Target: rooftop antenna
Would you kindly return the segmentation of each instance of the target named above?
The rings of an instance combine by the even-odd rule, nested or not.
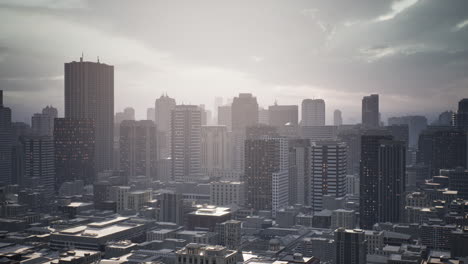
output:
[[[82,52],[82,56],[81,54],[80,62],[83,62],[84,56],[83,50]]]
[[[97,56],[97,62],[100,63],[99,56]]]

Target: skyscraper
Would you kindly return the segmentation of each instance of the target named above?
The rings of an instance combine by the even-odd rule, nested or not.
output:
[[[3,106],[3,90],[0,90],[0,185],[7,185],[12,183],[12,155],[13,138],[11,120],[11,109]]]
[[[269,115],[269,125],[279,127],[281,127],[287,124],[294,125],[298,125],[298,106],[296,105],[279,105],[275,103],[274,105],[268,107]]]
[[[95,177],[95,122],[93,119],[65,118],[55,118],[54,133],[55,170],[56,172],[56,188],[58,189],[63,183],[77,180],[81,180],[86,184],[93,184]]]
[[[156,139],[156,127],[153,121],[149,120],[133,121],[135,120],[124,120],[120,125],[120,168],[126,175],[131,177],[138,176],[145,176],[154,179],[156,176],[157,150]]]
[[[226,126],[201,126],[201,165],[202,169],[210,171],[215,170],[224,170],[231,169],[231,156],[230,141],[227,130]]]
[[[118,112],[115,114],[115,118],[114,120],[115,124],[119,124],[123,122],[125,120],[135,120],[135,112],[134,108],[130,107],[126,107],[123,111],[124,112]]]
[[[158,133],[157,141],[158,143],[158,159],[165,159],[171,156],[171,114],[172,110],[176,107],[176,103],[175,99],[171,98],[167,95],[161,95],[155,102],[155,122]]]
[[[173,179],[177,181],[182,181],[196,178],[200,176],[201,170],[201,111],[199,107],[194,105],[177,105],[171,115],[171,129],[172,133],[171,137],[172,161],[172,167]]]
[[[231,107],[230,105],[227,105],[223,106],[219,106],[218,109],[218,125],[223,125],[227,127],[228,132],[231,132],[232,130],[232,118]]]
[[[468,98],[466,98],[461,100],[460,100],[458,104],[458,108],[457,112],[454,116],[454,125],[458,127],[463,129],[468,130]]]
[[[335,239],[336,247],[335,264],[366,264],[367,246],[364,231],[357,229],[353,230],[349,229],[340,228],[335,231]]]
[[[302,118],[301,125],[304,126],[325,126],[326,121],[325,112],[325,101],[322,99],[304,99],[302,102]]]
[[[344,197],[346,194],[346,169],[347,165],[346,158],[346,144],[338,141],[316,141],[310,148],[309,160],[310,166],[310,205],[312,206],[312,210],[317,212],[328,208],[323,208],[323,202],[322,200],[324,195],[330,195],[337,198]]]
[[[232,128],[234,132],[238,130],[242,131],[248,126],[252,126],[258,124],[258,105],[256,97],[254,97],[249,93],[240,93],[239,96],[234,98],[232,105]]]
[[[396,222],[400,221],[404,191],[405,191],[405,166],[406,168],[405,154],[406,150],[404,142],[398,141],[394,141],[392,136],[383,131],[370,131],[361,137],[361,154],[360,177],[360,222],[361,228],[367,229],[371,229],[375,223],[388,221],[392,222]]]
[[[379,127],[380,120],[379,115],[379,95],[377,94],[372,94],[369,96],[364,96],[362,100],[362,122],[363,126],[372,128]]]
[[[457,167],[467,168],[467,149],[468,145],[467,140],[467,132],[462,129],[454,127],[429,127],[421,133],[419,137],[417,161],[428,166],[432,177],[433,176],[438,175],[440,169],[453,169]]]
[[[289,184],[288,180],[289,168],[289,152],[287,139],[283,138],[267,138],[247,139],[245,142],[245,177],[247,197],[247,206],[256,210],[271,210],[274,217],[278,209],[288,205],[289,193]]]
[[[45,196],[51,198],[55,190],[55,177],[54,154],[54,143],[51,137],[45,136],[27,136],[22,139],[24,149],[25,159],[24,182],[26,186],[24,187],[35,188],[40,186],[43,188]]]
[[[289,139],[289,153],[290,157],[289,162],[289,204],[292,205],[296,204],[309,205],[310,199],[310,182],[309,173],[310,169],[309,165],[310,145],[310,141],[306,139]]]
[[[341,126],[343,123],[342,116],[342,112],[338,109],[337,108],[334,112],[334,126]]]
[[[231,108],[232,135],[233,157],[232,165],[234,170],[238,172],[244,171],[244,152],[245,131],[246,127],[251,126],[258,124],[259,112],[258,104],[256,97],[254,97],[249,93],[240,93],[239,96],[234,98]]]
[[[155,108],[151,107],[152,108],[147,108],[147,115],[146,119],[155,122]]]
[[[406,125],[408,126],[409,134],[409,142],[408,142],[410,147],[416,147],[418,146],[418,142],[419,136],[423,130],[427,128],[427,120],[425,116],[403,116],[399,117],[392,117],[388,119],[388,124],[389,126],[396,125]]]
[[[112,169],[113,155],[114,97],[114,67],[106,64],[84,61],[82,56],[79,62],[74,61],[69,63],[65,63],[65,118],[92,119],[95,123],[95,163],[97,172],[105,170]]]
[[[34,135],[41,136],[47,136],[51,137],[53,136],[54,124],[54,119],[57,118],[58,113],[56,108],[49,106],[45,106],[47,107],[43,108],[42,113],[37,113],[33,115],[31,119],[32,131]]]

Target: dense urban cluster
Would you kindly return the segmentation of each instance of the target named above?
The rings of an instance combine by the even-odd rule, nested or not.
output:
[[[181,104],[167,94],[155,99],[155,105],[148,108],[146,120],[135,120],[135,110],[129,107],[115,114],[114,100],[114,66],[101,63],[81,60],[64,64],[64,116],[60,117],[56,108],[48,106],[32,116],[30,124],[12,121],[10,109],[0,90],[0,263],[60,264],[117,263],[218,264],[246,263],[255,264],[321,263],[326,264],[393,264],[468,263],[468,131],[468,98],[446,107],[455,109],[440,114],[437,120],[430,122],[423,116],[400,116],[382,120],[379,109],[379,95],[373,94],[362,98],[362,122],[358,124],[343,124],[341,110],[334,110],[333,125],[327,125],[325,118],[325,101],[321,99],[304,99],[300,105],[281,105],[276,102],[267,108],[260,107],[255,96],[249,93],[241,93],[233,98],[215,98],[213,106]]]

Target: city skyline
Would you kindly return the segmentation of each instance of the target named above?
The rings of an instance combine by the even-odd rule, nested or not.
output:
[[[360,1],[339,9],[324,1],[309,3],[305,1],[289,2],[223,4],[205,0],[197,4],[156,2],[127,6],[122,20],[116,4],[103,2],[74,1],[63,3],[45,0],[37,2],[0,1],[0,15],[15,24],[15,31],[6,24],[0,26],[0,31],[4,36],[0,43],[0,67],[2,71],[0,83],[13,110],[13,120],[24,121],[44,106],[51,104],[59,109],[59,115],[63,117],[63,63],[78,59],[82,52],[86,61],[101,61],[115,66],[116,75],[115,86],[116,101],[115,111],[120,111],[129,106],[135,107],[137,119],[145,119],[147,108],[152,106],[155,98],[166,92],[178,101],[187,104],[204,104],[212,110],[215,95],[230,98],[242,92],[251,92],[258,98],[260,106],[267,107],[277,100],[280,105],[299,104],[305,98],[320,98],[326,101],[327,124],[331,124],[334,109],[341,109],[345,124],[359,122],[360,105],[355,102],[363,96],[374,93],[381,94],[381,111],[383,120],[403,113],[425,115],[431,121],[452,105],[468,95],[467,84],[463,74],[467,70],[466,55],[467,26],[466,1],[455,1],[448,5],[439,1]],[[34,35],[29,28],[38,22],[44,25],[44,31]],[[146,34],[147,25],[152,26],[154,34]],[[47,36],[61,36],[56,43]],[[362,34],[373,37],[363,38],[355,37]]]

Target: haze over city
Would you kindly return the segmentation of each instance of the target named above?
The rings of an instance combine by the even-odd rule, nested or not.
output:
[[[468,96],[466,73],[467,67],[468,18],[466,1],[422,1],[413,0],[391,1],[346,1],[338,3],[331,1],[160,1],[87,1],[83,0],[63,1],[48,0],[26,1],[0,0],[0,70],[0,87],[7,91],[6,96],[15,110],[13,119],[24,122],[42,105],[53,104],[63,116],[63,61],[78,60],[83,52],[85,60],[96,61],[99,55],[101,61],[115,66],[115,109],[120,111],[127,106],[135,107],[138,118],[143,118],[156,97],[166,92],[180,103],[203,104],[211,110],[214,96],[232,97],[241,92],[252,92],[257,96],[260,105],[266,107],[276,100],[281,104],[298,104],[304,98],[324,98],[327,102],[327,123],[331,125],[333,109],[342,109],[345,124],[359,122],[359,99],[365,94],[380,93],[383,119],[403,113],[427,114],[431,121],[441,111],[456,110],[445,105],[454,104],[461,98]]]

